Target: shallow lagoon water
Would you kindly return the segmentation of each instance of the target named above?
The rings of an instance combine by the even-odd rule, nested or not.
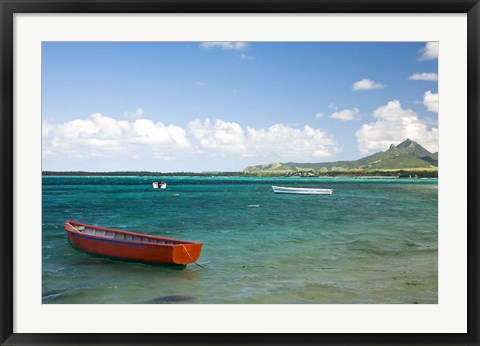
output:
[[[382,303],[437,303],[438,221],[438,192],[436,179],[387,179],[206,177],[43,177],[42,234],[42,303],[94,304],[98,303],[181,304],[249,304]],[[206,269],[199,268],[193,264],[182,270],[165,267],[119,261],[90,255],[72,248],[68,243],[63,226],[66,219],[113,228],[204,242],[204,247],[199,261]],[[270,185],[333,188],[333,195],[279,195],[272,192]],[[168,182],[167,190],[152,189],[151,182],[160,180]]]

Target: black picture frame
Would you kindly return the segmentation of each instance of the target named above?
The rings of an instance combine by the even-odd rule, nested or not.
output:
[[[0,0],[1,42],[0,64],[1,115],[0,119],[1,129],[0,187],[2,195],[0,213],[1,229],[0,234],[1,252],[0,256],[1,278],[1,304],[0,341],[2,345],[88,345],[129,345],[250,344],[294,345],[307,344],[350,344],[365,345],[369,344],[384,345],[390,344],[479,345],[479,260],[478,251],[480,247],[478,234],[479,150],[479,101],[480,95],[479,42],[479,27],[480,7],[479,0],[294,0],[209,0],[176,0],[90,0],[78,1],[56,0]],[[225,334],[221,333],[195,334],[78,334],[48,333],[32,334],[14,333],[13,328],[13,229],[13,202],[15,197],[13,191],[14,171],[13,120],[13,18],[15,13],[463,13],[467,13],[468,73],[467,85],[468,113],[467,148],[468,160],[468,211],[468,298],[467,321],[468,332],[464,334],[410,334],[332,334]]]

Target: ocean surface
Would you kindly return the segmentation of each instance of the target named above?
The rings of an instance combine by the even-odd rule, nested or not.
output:
[[[42,212],[42,301],[46,304],[126,303],[133,304],[347,304],[436,304],[438,299],[438,189],[437,179],[286,178],[218,177],[126,177],[43,177]],[[117,229],[203,242],[203,249],[199,262],[204,268],[191,264],[182,270],[167,267],[120,261],[91,255],[74,249],[67,241],[64,225],[66,219]],[[333,195],[279,195],[272,192],[271,185],[332,188]],[[166,190],[152,189],[152,181],[165,181],[168,185]]]

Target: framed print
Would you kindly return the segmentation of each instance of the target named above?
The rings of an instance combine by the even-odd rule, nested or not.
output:
[[[1,59],[2,121],[2,256],[2,344],[429,344],[478,345],[478,82],[478,1],[390,2],[386,1],[238,2],[97,1],[87,2],[53,1],[1,1],[2,49]]]

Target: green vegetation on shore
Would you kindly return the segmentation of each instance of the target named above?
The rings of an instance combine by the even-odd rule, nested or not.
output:
[[[203,177],[207,176],[218,177],[232,176],[241,177],[280,177],[284,176],[299,177],[353,177],[404,178],[414,177],[425,178],[435,178],[439,175],[437,170],[422,170],[412,169],[410,170],[399,170],[389,171],[391,170],[377,171],[347,170],[332,171],[325,173],[310,171],[298,171],[294,172],[276,171],[261,171],[253,173],[241,172],[219,172],[209,173],[187,172],[179,172],[171,173],[139,171],[94,172],[78,171],[46,171],[42,172],[42,176],[129,176],[145,176],[149,177],[168,176],[196,176]]]
[[[364,177],[375,178],[436,178],[438,177],[438,170],[434,169],[429,169],[421,170],[423,169],[379,170],[374,170],[370,171],[366,170],[359,170],[353,169],[351,170],[343,170],[324,172],[316,172],[312,170],[291,172],[279,171],[260,171],[252,173],[243,172],[242,176],[263,177],[278,177],[282,176],[293,177],[345,177],[360,178]]]

